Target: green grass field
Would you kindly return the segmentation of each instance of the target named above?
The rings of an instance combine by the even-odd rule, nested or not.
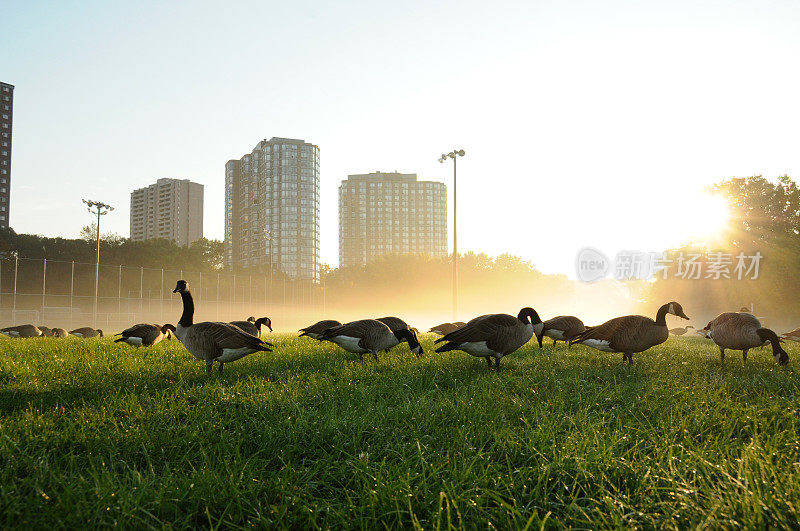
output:
[[[739,355],[730,353],[723,370],[715,346],[700,338],[677,338],[634,358],[634,367],[621,367],[621,357],[576,346],[538,349],[533,342],[504,360],[501,374],[488,371],[485,361],[460,352],[432,354],[432,336],[425,336],[426,356],[415,360],[403,344],[379,361],[360,362],[334,345],[286,336],[273,336],[276,352],[251,355],[212,375],[175,340],[141,351],[103,339],[2,339],[0,347],[0,527],[250,527],[419,528],[662,527],[718,526],[795,527],[800,519],[800,388],[797,373],[776,365],[769,349],[753,351],[745,368]],[[800,348],[787,346],[793,364],[800,360]]]

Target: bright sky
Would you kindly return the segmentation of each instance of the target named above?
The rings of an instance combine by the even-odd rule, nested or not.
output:
[[[507,251],[531,259],[543,271],[573,274],[576,251],[588,244],[612,256],[619,250],[658,251],[718,224],[718,208],[697,195],[704,186],[730,176],[800,174],[800,2],[668,1],[374,2],[200,2],[43,2],[4,0],[0,22],[0,80],[15,84],[11,225],[16,231],[73,237],[91,220],[80,200],[84,197],[112,203],[118,209],[104,218],[104,228],[128,236],[129,192],[163,177],[187,178],[205,185],[205,236],[223,238],[224,163],[249,152],[259,140],[275,136],[301,138],[321,146],[322,190],[322,259],[337,264],[337,186],[348,174],[381,171],[417,172],[421,179],[444,180],[451,192],[452,166],[437,163],[440,153],[463,147],[467,156],[459,161],[459,249],[499,254]]]

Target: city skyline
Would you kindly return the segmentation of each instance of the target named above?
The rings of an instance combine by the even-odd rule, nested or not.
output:
[[[203,237],[203,222],[204,186],[184,179],[159,178],[155,184],[134,190],[130,195],[130,238],[135,241],[159,238],[170,239],[180,246],[187,246]]]
[[[415,172],[451,186],[450,170],[437,162],[438,154],[456,144],[470,153],[459,166],[459,251],[513,254],[532,260],[541,271],[573,274],[576,251],[589,244],[612,256],[620,249],[661,250],[704,231],[699,219],[711,204],[695,192],[730,176],[800,174],[799,105],[793,91],[800,78],[794,59],[800,51],[800,5],[732,2],[724,6],[685,2],[664,4],[504,3],[490,7],[467,3],[452,11],[445,5],[376,6],[363,2],[340,6],[239,4],[236,10],[196,9],[147,3],[139,6],[47,5],[45,17],[39,7],[20,2],[11,5],[0,25],[2,80],[15,85],[12,227],[17,231],[74,237],[91,221],[79,204],[82,196],[96,197],[118,207],[104,222],[104,229],[126,234],[128,193],[162,175],[193,179],[207,187],[206,236],[223,238],[224,186],[218,168],[256,138],[268,135],[312,139],[325,153],[321,174],[321,262],[338,264],[337,186],[344,176],[386,167]],[[565,236],[547,243],[506,227],[530,226],[558,223]],[[288,42],[300,43],[279,54],[271,52]],[[659,186],[635,186],[644,177]],[[62,221],[57,227],[47,221],[55,215]],[[682,216],[671,207],[681,201]]]

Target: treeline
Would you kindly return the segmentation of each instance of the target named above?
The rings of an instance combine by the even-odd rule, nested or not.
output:
[[[781,330],[794,328],[800,324],[800,221],[800,187],[785,174],[773,182],[759,175],[745,178],[733,178],[713,186],[710,191],[725,198],[729,202],[731,216],[729,227],[713,247],[694,244],[670,251],[671,256],[699,254],[706,272],[715,252],[721,252],[734,259],[728,270],[728,278],[702,275],[701,279],[684,279],[671,274],[653,283],[648,295],[649,300],[678,300],[687,308],[691,308],[701,324],[724,311],[736,311],[743,307],[753,307],[756,315],[763,318],[765,325]],[[734,270],[738,253],[748,256],[762,255],[758,268],[758,277],[754,279],[754,270],[740,280]]]

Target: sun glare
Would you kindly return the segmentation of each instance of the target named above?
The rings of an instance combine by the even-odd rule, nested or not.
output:
[[[707,194],[699,194],[692,202],[696,203],[693,210],[692,215],[696,224],[694,228],[693,237],[704,243],[711,244],[717,242],[722,238],[730,220],[730,211],[728,203],[723,197]]]

